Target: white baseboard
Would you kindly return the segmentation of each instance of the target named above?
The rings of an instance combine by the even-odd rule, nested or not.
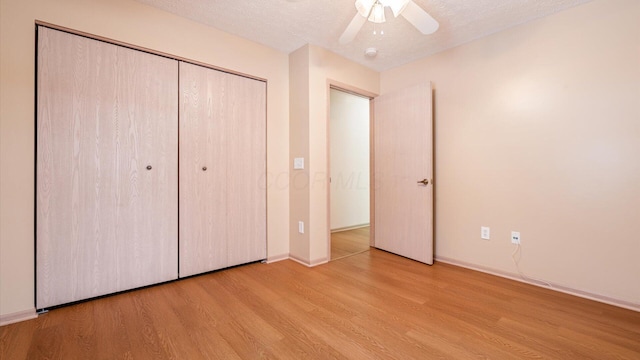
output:
[[[289,259],[307,267],[311,267],[309,261],[310,260],[300,258],[293,255],[289,254]]]
[[[287,253],[279,255],[277,255],[272,257],[268,257],[266,261],[267,264],[273,263],[289,259],[289,254]]]
[[[325,257],[323,258],[322,258],[311,261],[310,267],[314,267],[320,265],[322,265],[328,263],[328,259]]]
[[[347,231],[358,229],[371,226],[370,225],[370,223],[364,223],[366,224],[362,224],[345,227],[333,229],[332,228],[330,232],[333,233]]]
[[[505,278],[545,288],[575,296],[603,303],[631,310],[640,312],[640,304],[630,302],[601,295],[595,294],[572,288],[556,284],[550,282],[530,279],[524,279],[519,274],[511,273],[457,260],[444,257],[436,256],[434,261],[436,261],[477,271]]]
[[[35,308],[34,309],[26,310],[18,312],[2,315],[0,315],[0,326],[8,325],[14,323],[28,320],[37,318],[37,314]]]
[[[324,258],[318,259],[311,261],[304,259],[298,258],[292,255],[289,255],[289,259],[307,267],[313,267],[324,264],[328,263],[328,259]]]

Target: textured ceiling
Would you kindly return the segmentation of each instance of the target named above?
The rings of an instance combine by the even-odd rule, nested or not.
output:
[[[369,22],[365,24],[353,42],[342,46],[337,41],[356,13],[354,0],[138,0],[138,1],[211,26],[223,31],[260,43],[284,52],[289,53],[307,44],[317,45],[375,70],[383,71],[505,29],[587,2],[592,0],[413,0],[440,23],[440,29],[432,35],[423,35],[402,17],[394,18],[390,10],[386,10],[387,23],[375,25],[376,30],[384,30],[384,35],[374,35],[374,24]],[[373,59],[366,58],[363,51],[370,47],[378,48],[378,56]]]

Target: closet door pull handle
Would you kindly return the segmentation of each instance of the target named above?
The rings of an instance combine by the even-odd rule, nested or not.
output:
[[[204,171],[207,171],[207,167],[205,166],[206,167],[202,167],[203,172]]]
[[[151,164],[150,166],[149,164],[146,168],[147,170],[151,170],[152,168]]]

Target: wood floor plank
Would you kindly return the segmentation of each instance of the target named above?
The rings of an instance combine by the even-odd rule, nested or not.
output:
[[[284,359],[636,359],[640,359],[640,313],[505,279],[441,263],[429,266],[382,251],[373,249],[316,267],[309,268],[288,260],[270,264],[257,263],[207,274],[56,309],[36,319],[0,327],[0,359]]]
[[[8,326],[0,327],[0,359],[26,359],[30,349],[31,339],[33,335],[37,330],[36,321],[27,321],[19,324],[22,326],[16,326],[12,327],[13,331],[3,331],[3,329],[8,329]]]
[[[369,250],[370,246],[370,226],[344,231],[338,231],[331,233],[331,260],[335,260],[350,256]]]
[[[96,300],[94,315],[98,330],[97,337],[99,341],[97,341],[96,353],[93,359],[105,359],[110,357],[113,359],[132,359],[133,355],[130,350],[131,344],[127,332],[128,324],[127,322],[128,318],[124,309],[126,304],[129,300],[127,296],[116,296],[112,297]],[[109,339],[109,341],[100,341],[100,339]]]

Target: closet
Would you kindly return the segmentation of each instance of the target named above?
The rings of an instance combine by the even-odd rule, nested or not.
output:
[[[266,83],[192,64],[180,62],[180,274],[186,276],[259,260],[266,258],[266,193],[265,184],[266,156],[265,152],[266,130]]]
[[[39,26],[37,45],[36,196],[36,308],[42,309],[258,260],[266,258],[266,133],[266,86],[263,82],[61,31]]]

